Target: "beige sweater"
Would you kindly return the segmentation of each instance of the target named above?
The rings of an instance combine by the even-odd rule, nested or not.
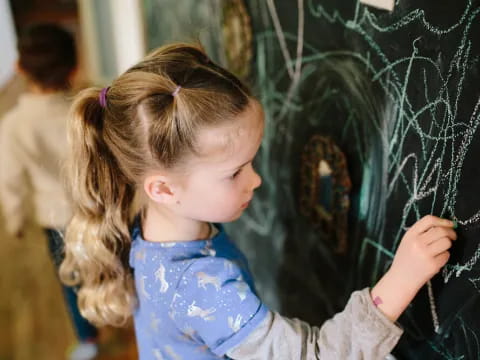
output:
[[[324,323],[321,328],[308,326],[310,325],[297,319],[289,319],[271,311],[266,319],[249,335],[245,341],[226,354],[231,358],[238,360],[242,359],[255,360],[379,360],[386,359],[398,341],[403,331],[383,315],[373,304],[368,288],[361,291],[354,292],[343,311]]]
[[[7,229],[10,233],[15,233],[22,229],[28,212],[27,208],[28,204],[33,204],[36,220],[42,227],[61,228],[65,226],[71,213],[60,176],[61,167],[65,158],[67,150],[66,131],[66,122],[70,104],[64,94],[35,94],[27,93],[20,97],[17,105],[5,115],[0,124],[0,201],[4,212]]]

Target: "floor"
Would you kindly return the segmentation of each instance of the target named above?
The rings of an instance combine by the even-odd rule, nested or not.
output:
[[[76,341],[64,306],[59,284],[47,253],[46,242],[41,231],[34,224],[27,227],[25,238],[16,240],[4,233],[3,219],[0,220],[0,360],[60,360],[67,359],[66,354],[68,350]],[[121,329],[105,328],[100,331],[100,354],[97,360],[124,360],[137,359],[133,329]]]

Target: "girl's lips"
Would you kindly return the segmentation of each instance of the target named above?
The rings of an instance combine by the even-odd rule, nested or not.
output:
[[[249,201],[248,201],[241,206],[242,210],[243,209],[247,208],[249,204],[251,201],[250,199]]]

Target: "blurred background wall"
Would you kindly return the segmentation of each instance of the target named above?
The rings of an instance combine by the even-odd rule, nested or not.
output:
[[[3,87],[11,78],[14,74],[15,62],[17,54],[16,51],[16,37],[12,15],[10,9],[9,2],[6,0],[0,0],[0,42],[3,48],[3,54],[0,60],[0,87]]]

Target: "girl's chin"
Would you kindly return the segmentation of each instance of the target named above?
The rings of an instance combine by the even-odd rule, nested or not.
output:
[[[226,223],[235,221],[239,219],[243,213],[245,209],[240,209],[238,213],[233,215],[232,216],[228,218],[221,222]]]
[[[227,223],[235,221],[239,219],[242,215],[246,209],[246,207],[241,207],[234,213],[229,214],[229,216],[221,217],[223,218],[218,217],[214,219],[212,218],[210,218],[209,220],[205,220],[203,221],[214,223]]]

